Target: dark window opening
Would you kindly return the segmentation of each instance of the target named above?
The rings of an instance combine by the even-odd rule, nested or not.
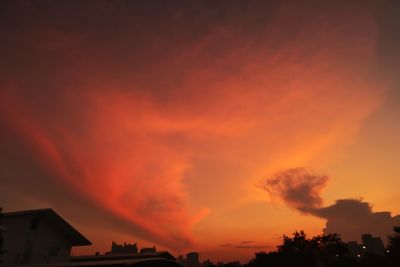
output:
[[[36,230],[38,229],[39,223],[39,219],[37,218],[33,218],[31,221],[30,229],[35,231]]]

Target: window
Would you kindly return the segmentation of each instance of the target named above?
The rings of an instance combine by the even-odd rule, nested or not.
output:
[[[38,229],[39,223],[39,219],[37,218],[32,218],[30,228],[31,230],[36,231]]]

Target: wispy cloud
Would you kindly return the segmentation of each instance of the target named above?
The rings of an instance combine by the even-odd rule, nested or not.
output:
[[[254,241],[242,241],[242,242],[234,244],[229,243],[220,245],[221,248],[227,248],[244,249],[262,249],[271,248],[271,246],[266,244],[260,244],[260,242]]]
[[[241,244],[245,244],[254,243],[257,241],[242,241]]]

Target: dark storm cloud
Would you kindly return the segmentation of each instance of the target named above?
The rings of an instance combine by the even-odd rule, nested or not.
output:
[[[316,175],[302,168],[295,168],[279,173],[265,182],[264,188],[273,196],[278,196],[289,206],[296,209],[301,212],[326,219],[326,227],[323,229],[324,233],[339,233],[343,239],[347,241],[354,240],[360,240],[361,235],[367,233],[381,237],[385,242],[387,236],[391,233],[394,226],[400,225],[400,216],[398,215],[393,217],[389,211],[373,212],[370,203],[355,199],[343,199],[337,200],[333,205],[322,207],[322,201],[321,192],[328,180],[327,176]]]
[[[325,233],[339,233],[346,240],[360,240],[361,235],[367,233],[381,237],[386,243],[387,239],[387,236],[391,234],[394,226],[400,226],[400,215],[392,216],[390,212],[386,211],[378,212],[373,212],[370,203],[355,199],[340,199],[342,200],[337,200],[335,204],[310,211],[310,214],[323,218],[327,220],[326,226],[324,230]]]
[[[319,207],[322,203],[322,199],[319,192],[325,187],[328,177],[321,175],[317,175],[303,168],[293,168],[276,174],[270,179],[266,180],[264,185],[261,186],[272,195],[277,195],[283,199],[288,205],[306,213],[311,208]]]

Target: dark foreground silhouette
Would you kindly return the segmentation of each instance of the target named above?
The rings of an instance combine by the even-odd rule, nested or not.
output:
[[[338,234],[324,234],[308,239],[304,231],[297,231],[290,236],[283,236],[283,240],[282,244],[278,246],[276,251],[270,252],[259,252],[254,255],[256,257],[242,267],[292,267],[296,266],[315,267],[400,267],[400,227],[394,227],[394,232],[389,238],[389,246],[382,252],[378,251],[374,253],[370,251],[364,246],[360,245],[360,252],[354,251],[350,245],[354,242],[344,243]],[[235,262],[214,264],[208,260],[207,264],[203,264],[204,267],[240,267],[242,266],[239,262]]]
[[[389,238],[389,245],[385,248],[381,239],[368,234],[362,236],[363,242],[362,246],[354,242],[344,243],[338,234],[324,234],[310,238],[302,231],[296,232],[291,236],[283,236],[283,242],[278,246],[276,251],[270,252],[259,252],[255,254],[255,258],[248,263],[243,265],[243,267],[289,267],[296,266],[321,267],[400,267],[400,227],[394,227],[393,233]],[[167,252],[157,252],[155,247],[142,249],[139,254],[136,244],[124,244],[124,246],[113,243],[110,254],[69,257],[67,253],[65,261],[57,263],[44,262],[42,266],[72,267],[91,266],[115,267],[120,266],[151,267],[200,267],[199,254],[195,252],[188,253],[185,261],[177,260]],[[7,243],[7,239],[3,239],[4,229],[11,235],[13,224],[9,224],[7,228],[3,227],[4,218],[27,218],[27,222],[31,222],[30,227],[31,232],[37,233],[39,214],[49,215],[42,218],[44,223],[47,217],[53,218],[52,222],[57,221],[72,231],[72,227],[53,211],[49,209],[35,210],[10,213],[2,213],[0,207],[0,256],[11,252],[3,248]],[[241,263],[235,262],[214,264],[210,261],[205,261],[202,267],[242,267]],[[92,244],[78,233],[73,232],[88,244]],[[0,266],[7,267],[4,261],[0,257]],[[20,231],[13,236],[20,236]],[[29,216],[35,214],[33,219]],[[39,242],[41,236],[37,235]],[[8,241],[14,241],[10,237]]]
[[[245,267],[273,267],[278,266],[283,267],[288,266],[331,267],[371,267],[400,266],[400,227],[394,227],[394,234],[389,237],[389,245],[384,254],[379,254],[368,252],[362,255],[353,255],[349,249],[347,244],[342,241],[338,234],[331,234],[318,236],[308,239],[303,231],[293,233],[292,237],[284,236],[283,243],[277,247],[277,251],[268,253],[264,252],[256,253],[255,258],[245,265]]]

